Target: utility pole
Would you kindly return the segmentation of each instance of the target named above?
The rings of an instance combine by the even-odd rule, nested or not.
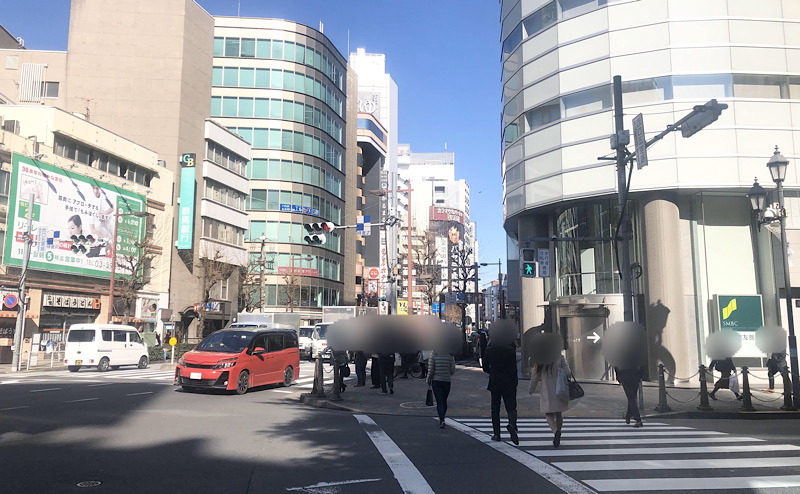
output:
[[[478,263],[474,263],[473,267],[474,271],[474,300],[475,320],[474,322],[476,330],[480,330],[480,323],[479,298],[479,267]]]
[[[501,266],[501,259],[498,259],[498,278],[499,300],[500,305],[499,310],[499,314],[501,319],[505,319],[506,317],[505,305],[503,285]]]
[[[627,207],[627,179],[626,175],[628,158],[626,147],[630,142],[630,134],[624,129],[623,114],[622,89],[621,76],[617,75],[613,77],[613,86],[615,133],[612,137],[612,148],[616,148],[616,158],[618,189],[619,226],[616,241],[619,245],[620,259],[621,288],[623,300],[623,321],[633,321],[633,304],[630,254],[629,246],[630,230]]]
[[[31,234],[35,195],[31,194],[29,198],[28,205],[26,230],[24,238],[23,260],[19,283],[18,306],[19,307],[16,321],[13,345],[12,365],[11,368],[12,372],[16,372],[20,370],[23,335],[25,323],[26,308],[25,297],[25,285],[32,241]]]

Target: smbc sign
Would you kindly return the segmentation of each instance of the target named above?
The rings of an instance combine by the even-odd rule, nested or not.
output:
[[[730,329],[740,331],[756,331],[759,327],[763,326],[763,313],[761,295],[715,295],[717,314],[720,329]]]

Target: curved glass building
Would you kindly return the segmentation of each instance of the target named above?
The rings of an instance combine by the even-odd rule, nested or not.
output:
[[[345,163],[347,62],[330,40],[317,30],[289,21],[270,19],[215,17],[215,29],[211,116],[252,144],[252,158],[246,171],[252,188],[247,205],[249,224],[246,241],[250,243],[251,258],[257,264],[263,253],[265,260],[264,311],[290,309],[304,310],[343,303],[344,281],[344,235],[337,232],[328,235],[324,245],[312,246],[304,243],[304,223],[330,221],[340,226],[345,220]]]
[[[785,185],[789,241],[800,240],[793,211],[800,211],[796,157],[800,139],[800,4],[784,0],[719,0],[699,2],[686,0],[501,0],[503,105],[502,122],[502,171],[504,190],[504,225],[509,237],[510,296],[520,305],[522,330],[541,325],[561,330],[575,374],[599,379],[608,375],[599,347],[585,337],[600,334],[622,317],[618,253],[613,240],[618,224],[616,163],[609,139],[614,130],[611,78],[621,75],[626,129],[633,131],[631,119],[641,112],[649,139],[712,98],[729,105],[716,122],[687,139],[675,131],[648,149],[649,165],[631,172],[628,209],[634,233],[631,244],[635,316],[648,331],[648,367],[652,378],[661,362],[671,377],[693,376],[700,363],[708,364],[706,337],[722,328],[736,328],[744,338],[736,365],[762,366],[765,355],[754,346],[755,323],[786,325],[780,244],[774,234],[778,223],[759,229],[746,194],[756,178],[766,189],[775,189],[766,165],[776,145],[790,161]],[[550,249],[551,270],[547,278],[518,278],[519,248]],[[738,300],[738,311],[725,311],[733,297]],[[791,266],[793,280],[800,281],[800,272]]]

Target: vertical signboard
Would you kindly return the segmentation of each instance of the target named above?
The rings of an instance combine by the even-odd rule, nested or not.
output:
[[[734,357],[761,357],[765,355],[755,346],[755,333],[763,324],[763,309],[761,295],[714,295],[714,296],[718,328],[733,330],[740,335],[742,345]]]
[[[179,211],[178,237],[176,248],[180,250],[184,250],[191,249],[193,244],[194,208],[195,202],[195,165],[196,155],[193,153],[186,153],[181,156],[180,213]]]
[[[122,214],[145,211],[145,197],[90,178],[19,155],[15,153],[12,158],[13,169],[11,177],[7,223],[8,227],[4,247],[4,263],[21,267],[23,255],[27,215],[32,214],[32,238],[29,268],[89,276],[108,277],[111,270],[111,244],[113,237],[115,208]],[[145,219],[132,216],[121,216],[117,238],[119,255],[136,255],[136,242],[144,233]],[[118,274],[125,274],[123,266],[118,266]],[[28,203],[32,194],[34,198],[33,207]]]
[[[538,277],[549,278],[550,276],[550,250],[541,248],[538,251],[538,264],[539,270]]]

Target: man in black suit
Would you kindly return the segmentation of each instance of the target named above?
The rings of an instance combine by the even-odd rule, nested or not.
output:
[[[517,409],[516,396],[518,381],[516,359],[516,350],[513,343],[497,338],[501,341],[494,341],[496,336],[492,335],[492,340],[486,349],[482,364],[484,372],[489,373],[489,380],[487,389],[491,392],[491,415],[494,434],[491,439],[495,441],[500,441],[500,401],[504,402],[509,422],[507,428],[515,445],[519,444],[517,430]]]

